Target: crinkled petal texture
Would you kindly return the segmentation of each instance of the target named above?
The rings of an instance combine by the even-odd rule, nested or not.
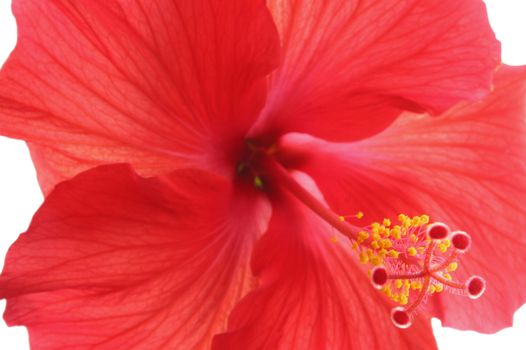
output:
[[[489,281],[487,291],[481,299],[474,301],[446,293],[434,298],[430,309],[445,325],[463,329],[472,329],[484,332],[493,332],[512,324],[512,313],[526,301],[526,267],[522,259],[526,252],[526,237],[523,232],[526,224],[526,211],[524,204],[526,193],[526,67],[502,67],[497,74],[493,94],[482,103],[461,104],[436,119],[423,115],[405,115],[382,133],[363,142],[342,145],[326,144],[299,136],[289,136],[283,145],[298,156],[289,163],[307,172],[316,180],[332,208],[341,214],[353,214],[360,210],[364,212],[367,223],[404,212],[410,215],[428,213],[433,220],[446,222],[452,228],[467,231],[473,238],[472,249],[460,258],[461,264],[455,275],[462,280],[473,274],[480,274]]]
[[[121,0],[96,1],[86,0],[13,0],[13,9],[18,25],[18,43],[0,75],[0,133],[46,147],[43,157],[40,153],[37,158],[55,169],[58,179],[67,178],[95,164],[120,162],[131,163],[144,174],[153,174],[177,168],[181,162],[191,161],[205,167],[211,160],[218,162],[217,150],[227,150],[231,139],[244,135],[263,105],[266,94],[266,76],[279,62],[279,38],[269,11],[263,0],[250,1],[238,0],[229,1],[211,0],[178,1],[164,0],[152,2],[148,0],[131,1]],[[52,185],[44,181],[44,187]]]
[[[340,237],[338,242],[333,243],[331,237],[338,234],[313,213],[296,200],[285,195],[273,202],[273,214],[268,231],[256,247],[252,264],[253,270],[260,282],[258,289],[248,295],[234,310],[229,320],[229,332],[215,337],[212,350],[323,350],[344,349],[348,350],[369,349],[437,349],[428,319],[416,319],[412,328],[408,330],[400,330],[392,325],[389,317],[390,307],[382,295],[374,289],[350,248],[347,239]]]
[[[230,309],[253,287],[254,281],[248,265],[253,243],[267,227],[270,214],[270,205],[266,199],[235,189],[227,180],[195,171],[178,171],[170,177],[145,179],[137,176],[127,165],[113,165],[95,168],[57,186],[37,213],[30,227],[10,249],[0,281],[0,297],[7,298],[6,321],[11,325],[24,325],[28,327],[32,349],[208,349],[213,335],[224,330]]]
[[[367,137],[387,127],[403,109],[440,113],[461,100],[478,100],[485,96],[489,90],[495,67],[500,61],[500,47],[488,23],[484,4],[479,0],[425,0],[270,0],[269,5],[279,30],[283,47],[283,63],[272,76],[268,101],[257,129],[270,129],[278,134],[291,131],[302,132],[333,141],[349,141]]]

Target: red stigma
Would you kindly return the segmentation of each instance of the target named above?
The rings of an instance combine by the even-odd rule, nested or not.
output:
[[[436,240],[441,240],[446,239],[449,235],[450,231],[447,225],[446,225],[442,223],[435,223],[430,225],[429,225],[427,229],[427,234],[429,238]]]
[[[387,283],[388,279],[388,274],[386,269],[382,266],[378,266],[373,269],[371,275],[371,279],[374,287],[378,289],[380,289]]]
[[[396,307],[391,310],[391,319],[394,325],[399,328],[404,329],[410,327],[412,323],[411,318],[408,312],[406,312],[404,308],[400,307]]]
[[[486,283],[484,279],[478,276],[471,276],[466,283],[466,289],[468,296],[472,299],[478,299],[485,291],[486,287]]]
[[[458,251],[458,252],[462,253],[466,252],[469,248],[471,244],[471,240],[470,236],[466,233],[462,231],[457,231],[452,234],[451,241],[453,245]]]

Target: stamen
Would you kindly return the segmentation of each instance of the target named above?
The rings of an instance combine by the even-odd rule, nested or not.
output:
[[[446,290],[456,294],[465,295],[472,299],[477,299],[485,293],[486,283],[482,277],[473,276],[463,283],[456,281],[453,276],[459,266],[458,257],[467,252],[471,244],[471,237],[463,231],[451,232],[446,224],[439,222],[431,223],[428,215],[410,217],[404,214],[398,215],[398,223],[394,225],[390,219],[384,219],[381,223],[375,222],[368,226],[361,228],[346,222],[346,216],[337,215],[295,181],[281,165],[269,158],[265,169],[275,182],[287,190],[316,214],[350,240],[352,249],[357,252],[360,263],[371,266],[370,275],[373,286],[378,289],[399,306],[394,307],[391,312],[391,319],[394,325],[400,328],[409,328],[415,313],[430,295],[440,293]],[[359,219],[364,213],[360,212],[354,216]],[[330,241],[337,242],[337,237],[333,236]]]
[[[411,324],[412,316],[427,299],[430,295],[440,293],[447,290],[468,296],[472,299],[477,299],[483,294],[486,288],[486,283],[484,279],[478,276],[473,276],[463,283],[455,281],[451,274],[457,270],[459,265],[457,259],[460,253],[464,253],[468,250],[472,240],[469,235],[461,230],[451,233],[447,225],[439,222],[429,224],[429,216],[425,215],[412,217],[400,213],[398,217],[399,223],[391,227],[384,225],[388,220],[381,223],[373,223],[362,231],[361,237],[368,237],[355,244],[361,257],[360,262],[373,265],[370,275],[373,286],[381,291],[389,298],[400,306],[393,308],[391,312],[391,319],[394,325],[400,328],[408,328]],[[383,254],[387,245],[395,254]]]

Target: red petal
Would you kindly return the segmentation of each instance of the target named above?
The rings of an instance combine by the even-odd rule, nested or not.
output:
[[[296,152],[313,155],[300,167],[315,179],[333,209],[343,214],[350,214],[363,211],[368,222],[394,216],[401,212],[411,215],[427,213],[435,220],[445,222],[454,230],[460,229],[468,232],[473,238],[471,250],[463,256],[457,276],[465,280],[471,273],[480,275],[488,281],[488,290],[479,300],[473,301],[466,298],[445,294],[436,299],[435,312],[447,326],[491,332],[511,325],[513,312],[526,301],[526,266],[522,260],[526,252],[526,238],[521,233],[526,225],[526,210],[524,206],[526,190],[526,71],[526,67],[503,67],[497,72],[495,89],[490,97],[482,103],[464,104],[456,107],[438,118],[431,118],[421,115],[406,115],[382,133],[365,141],[346,145],[333,145],[304,139],[302,144],[289,139],[289,145]]]
[[[284,60],[279,70],[272,76],[272,86],[261,127],[274,129],[280,132],[303,132],[332,141],[346,141],[364,138],[380,131],[389,125],[403,108],[417,111],[442,112],[462,99],[480,100],[489,90],[495,67],[500,61],[500,47],[488,23],[484,5],[480,0],[459,1],[455,0],[408,1],[388,0],[284,0],[270,0],[270,7],[280,32],[284,50]]]
[[[192,161],[206,167],[211,158],[217,161],[217,149],[224,150],[231,140],[240,138],[252,123],[264,102],[266,91],[265,75],[277,64],[279,42],[275,26],[263,0],[255,1],[236,0],[232,1],[208,0],[182,1],[160,0],[152,4],[149,0],[127,1],[15,0],[13,6],[19,29],[18,44],[0,75],[0,132],[11,137],[21,138],[46,147],[47,156],[57,172],[70,176],[93,164],[120,162],[131,162],[146,175],[179,167],[182,161]],[[65,157],[79,163],[72,169],[69,161],[62,162]]]
[[[11,325],[26,325],[29,330],[32,349],[85,348],[110,349],[190,349],[207,347],[214,334],[224,330],[229,310],[252,288],[254,280],[248,267],[252,244],[266,228],[270,213],[268,202],[253,193],[244,193],[233,188],[230,181],[195,171],[177,171],[172,177],[146,179],[137,177],[127,166],[116,165],[96,168],[56,187],[35,216],[29,229],[10,249],[0,281],[0,296],[7,299],[6,321]]]
[[[358,263],[345,238],[336,243],[331,242],[332,230],[314,214],[303,207],[295,200],[283,195],[274,205],[269,230],[258,244],[254,254],[253,269],[260,282],[258,289],[248,295],[235,309],[229,320],[229,332],[214,338],[213,350],[261,350],[378,349],[436,349],[435,343],[428,320],[417,319],[411,329],[402,331],[392,325],[389,315],[390,307],[382,296],[372,286],[365,272]]]

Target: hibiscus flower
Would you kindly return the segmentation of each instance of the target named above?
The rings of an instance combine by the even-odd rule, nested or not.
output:
[[[499,46],[487,22],[484,5],[479,0],[331,0],[230,0],[158,1],[14,0],[13,7],[19,28],[19,43],[0,74],[0,133],[28,141],[46,199],[28,229],[11,247],[0,280],[0,297],[7,299],[6,323],[27,326],[33,349],[408,349],[436,349],[429,321],[435,315],[446,325],[490,333],[511,324],[512,313],[526,300],[526,266],[520,262],[526,243],[520,229],[526,225],[526,216],[520,202],[526,193],[525,124],[526,67],[499,67]]]

